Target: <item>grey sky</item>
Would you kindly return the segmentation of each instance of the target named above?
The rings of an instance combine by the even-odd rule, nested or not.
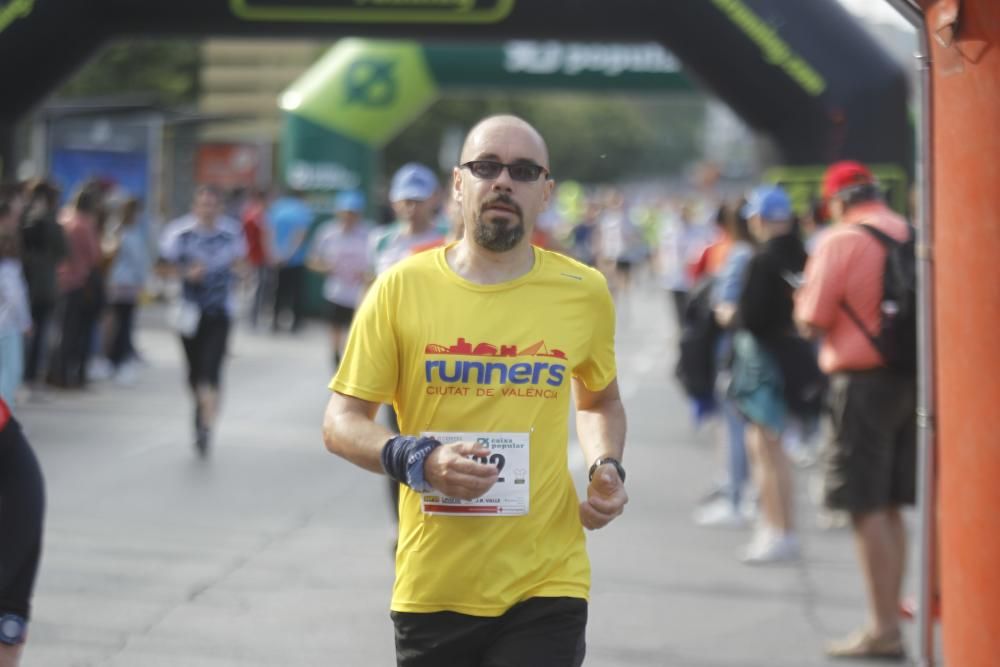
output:
[[[888,23],[896,27],[913,29],[885,0],[838,0],[852,13],[866,20],[878,23]]]

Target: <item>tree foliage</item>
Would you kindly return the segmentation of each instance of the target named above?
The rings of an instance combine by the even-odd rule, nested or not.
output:
[[[436,102],[384,150],[384,164],[387,174],[406,161],[414,160],[437,166],[442,139],[450,133],[467,131],[479,118],[496,113],[514,113],[532,122],[543,134],[549,146],[553,171],[558,180],[572,179],[588,183],[625,181],[675,175],[701,156],[705,97],[692,93],[655,96],[630,96],[617,94],[529,93],[511,91],[482,95],[449,95]],[[57,94],[61,99],[139,93],[150,94],[154,101],[167,105],[195,102],[199,91],[200,50],[195,40],[173,39],[135,39],[112,42],[78,72]]]
[[[165,40],[119,40],[108,45],[80,70],[56,95],[62,98],[73,98],[140,93],[150,94],[158,103],[171,104],[194,102],[198,92],[199,49],[196,41],[179,39]]]
[[[435,165],[442,139],[450,129],[459,128],[464,132],[481,117],[497,113],[511,113],[524,117],[537,127],[548,143],[553,171],[559,180],[571,179],[589,183],[610,183],[676,174],[701,156],[705,98],[690,94],[665,97],[640,97],[554,93],[530,96],[513,93],[480,97],[450,97],[441,99],[385,148],[385,165],[388,173],[404,162],[414,160]]]

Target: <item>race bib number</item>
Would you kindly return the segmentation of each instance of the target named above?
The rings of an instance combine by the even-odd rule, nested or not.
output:
[[[529,433],[440,433],[428,432],[421,435],[435,438],[444,445],[462,441],[478,443],[491,451],[488,455],[481,457],[471,457],[483,464],[497,466],[499,474],[496,483],[484,496],[470,501],[445,496],[432,492],[422,494],[422,509],[425,514],[460,516],[518,516],[527,514],[529,509],[530,472]]]

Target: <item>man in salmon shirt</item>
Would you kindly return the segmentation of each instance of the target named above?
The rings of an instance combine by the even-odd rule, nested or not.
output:
[[[861,163],[846,161],[831,165],[823,178],[823,194],[834,224],[807,262],[804,286],[797,293],[795,315],[804,331],[822,339],[819,360],[822,370],[831,376],[830,394],[833,434],[825,460],[825,502],[829,508],[849,511],[867,591],[870,620],[866,628],[827,647],[830,657],[904,659],[897,609],[906,558],[906,530],[899,508],[915,502],[916,430],[916,377],[889,369],[871,339],[879,330],[885,248],[863,225],[868,225],[901,242],[911,233],[906,221],[886,207],[871,172]]]

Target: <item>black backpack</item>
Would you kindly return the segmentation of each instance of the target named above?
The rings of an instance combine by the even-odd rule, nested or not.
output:
[[[678,359],[675,368],[675,376],[689,397],[696,400],[709,400],[714,396],[716,377],[716,344],[721,330],[715,320],[711,297],[714,286],[714,280],[706,279],[690,292],[690,296],[684,314],[684,320],[681,324]]]
[[[846,302],[841,305],[845,311],[870,340],[890,369],[904,373],[915,373],[917,365],[917,287],[915,241],[915,230],[909,225],[907,240],[900,242],[869,224],[860,224],[864,229],[882,244],[887,251],[883,271],[883,290],[880,305],[880,324],[878,333],[870,332],[857,314]]]

